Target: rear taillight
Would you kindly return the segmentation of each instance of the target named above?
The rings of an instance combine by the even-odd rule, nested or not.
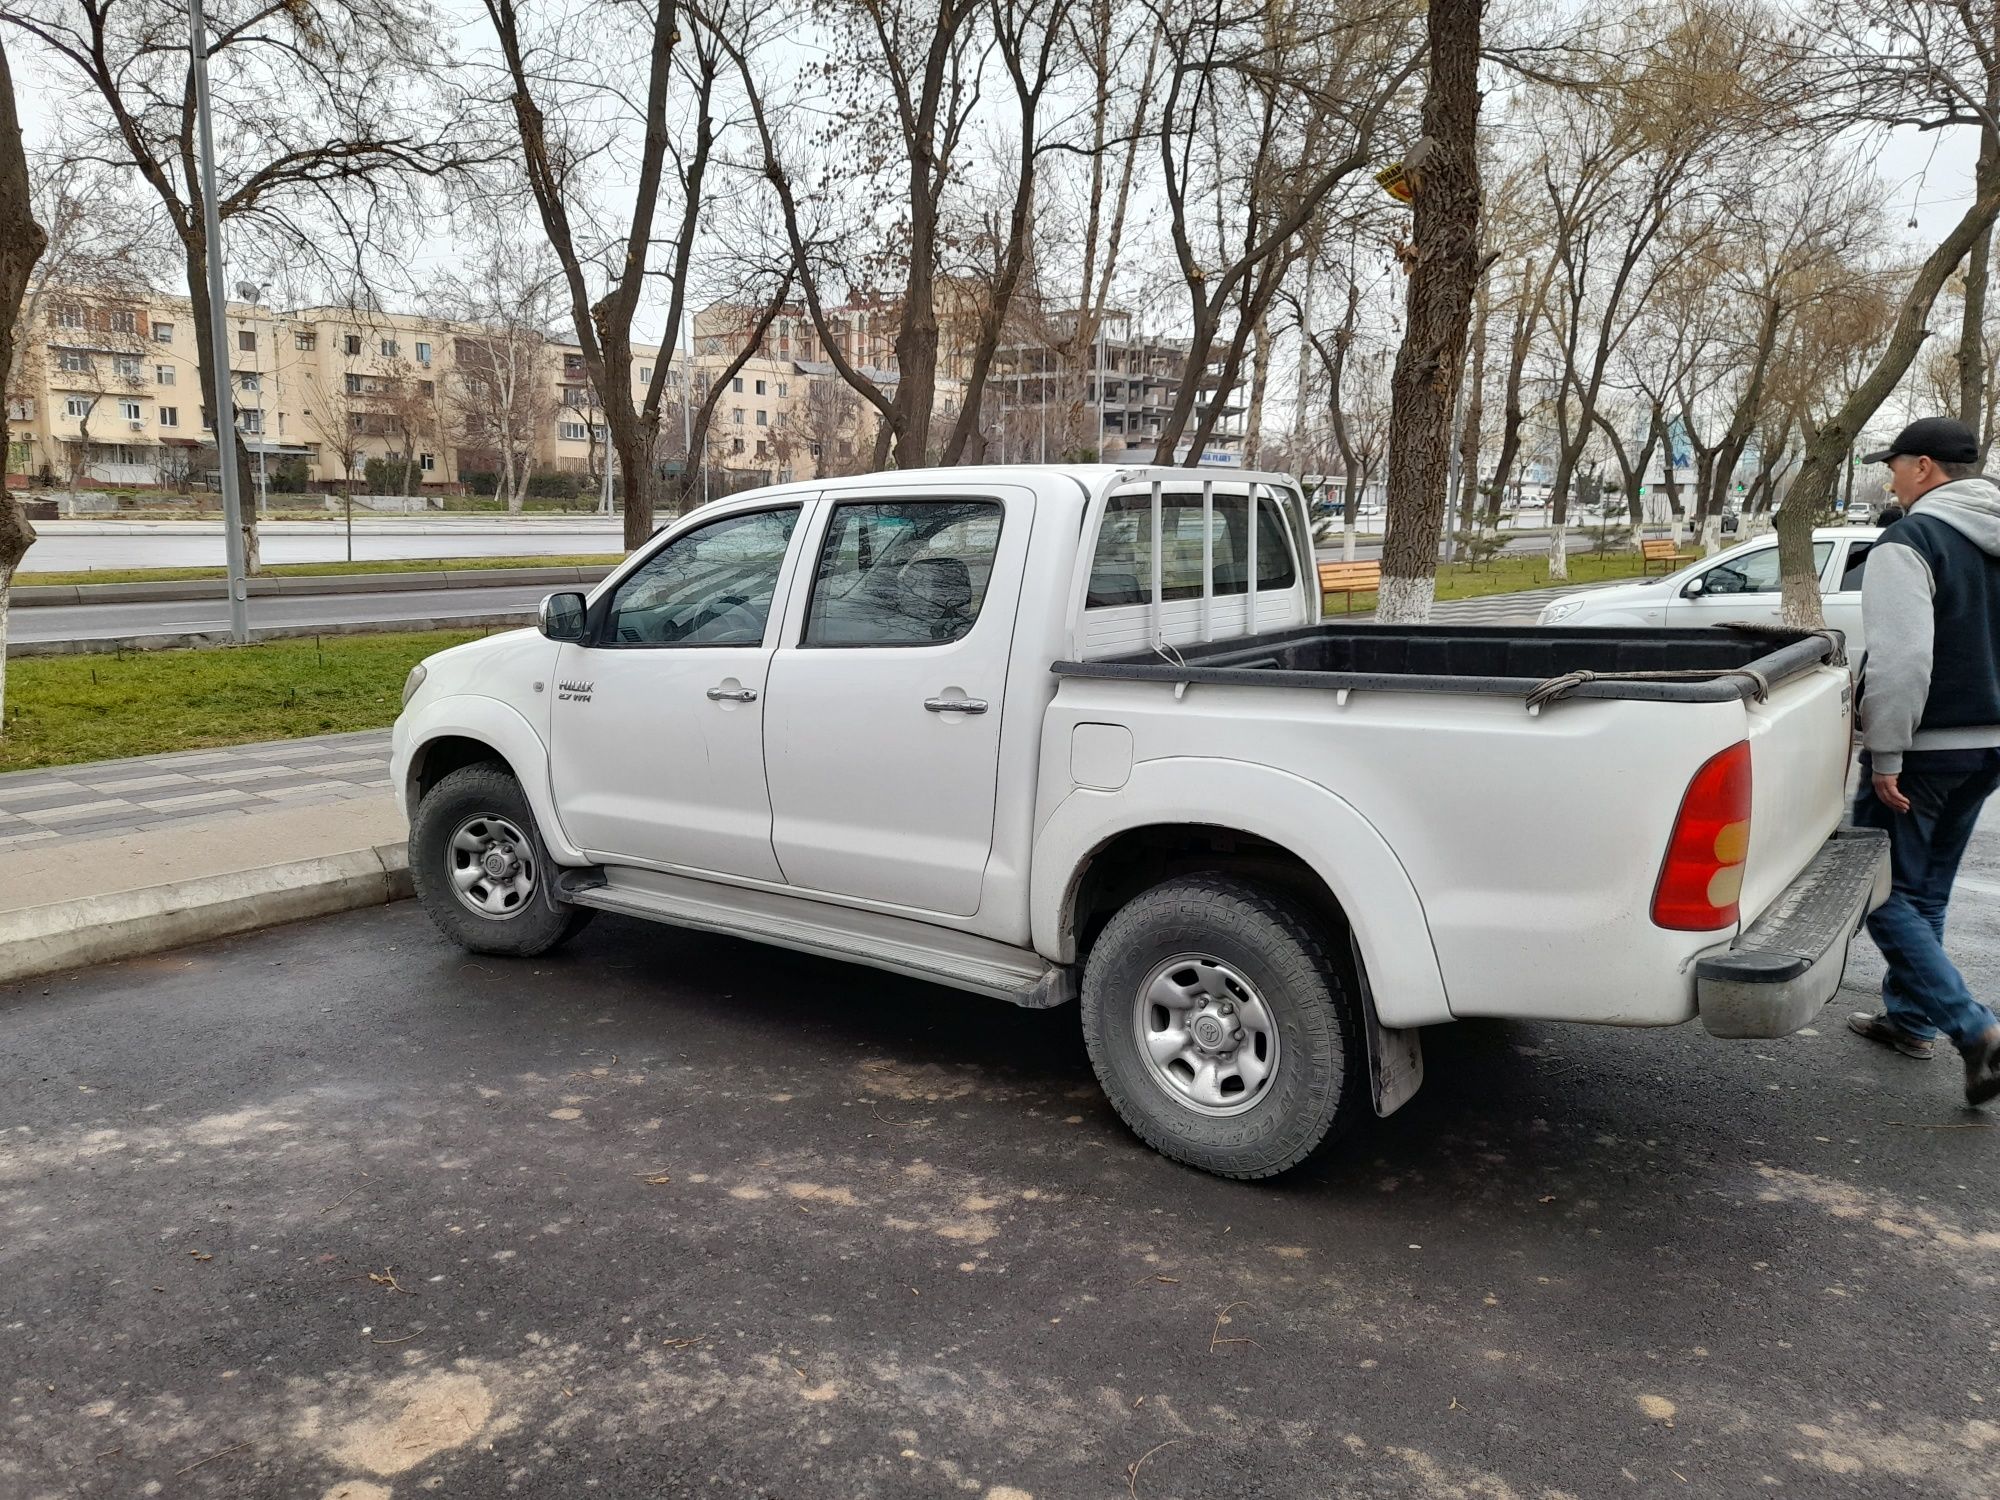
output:
[[[1743,871],[1749,847],[1751,808],[1751,751],[1747,740],[1731,747],[1706,762],[1693,778],[1681,805],[1658,882],[1652,908],[1653,924],[1673,930],[1712,931],[1737,924]]]

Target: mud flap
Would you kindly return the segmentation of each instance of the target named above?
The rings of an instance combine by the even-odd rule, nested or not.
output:
[[[1375,1113],[1382,1118],[1394,1113],[1417,1092],[1423,1082],[1423,1062],[1419,1032],[1416,1028],[1394,1029],[1381,1026],[1360,951],[1350,937],[1353,971],[1358,978],[1367,1049],[1369,1075]]]

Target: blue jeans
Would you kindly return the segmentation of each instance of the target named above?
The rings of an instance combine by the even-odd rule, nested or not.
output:
[[[1986,798],[2000,785],[2000,749],[1906,752],[1898,786],[1911,803],[1910,813],[1897,814],[1874,794],[1869,757],[1864,751],[1853,819],[1857,826],[1885,829],[1890,837],[1893,883],[1891,897],[1867,919],[1868,930],[1888,964],[1883,990],[1886,1017],[1915,1037],[1929,1039],[1943,1032],[1962,1050],[1997,1024],[1994,1013],[1975,999],[1943,949],[1947,905],[1960,862]]]

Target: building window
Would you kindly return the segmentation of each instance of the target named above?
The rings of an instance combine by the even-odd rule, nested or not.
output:
[[[758,409],[755,415],[756,425],[761,426],[768,426],[768,414],[766,410],[762,409]]]
[[[435,456],[430,453],[421,453],[419,457],[419,466],[421,472],[429,473],[435,471]]]
[[[157,413],[158,424],[162,427],[178,427],[178,408],[173,406],[160,406]]]
[[[788,393],[788,388],[787,383],[781,381],[776,384],[776,395],[780,398],[785,398]]]
[[[739,455],[745,452],[745,440],[739,437],[732,440],[732,453]]]
[[[238,331],[238,350],[244,352],[255,352],[257,345],[257,337],[255,331],[244,329]]]
[[[591,429],[593,438],[600,443],[607,442],[607,428],[601,424],[594,424]]]
[[[237,376],[239,387],[242,391],[254,393],[261,392],[261,382],[259,374],[255,372],[239,372]]]
[[[126,400],[120,403],[122,417],[129,421],[138,421],[142,419],[142,412],[140,404],[136,401]]]
[[[435,395],[435,383],[431,380],[426,379],[417,382],[420,393],[427,398]]]
[[[142,380],[142,369],[140,360],[136,356],[114,355],[112,360],[114,373],[120,379],[136,382]]]
[[[743,425],[744,413],[742,408],[733,408],[731,414],[731,420],[734,425]]]
[[[768,455],[768,445],[765,440],[759,439],[756,444],[756,452],[755,456],[759,459],[765,459]]]
[[[762,395],[767,394],[767,388],[766,381],[762,379],[755,380],[755,394]]]
[[[741,377],[736,377],[732,379],[732,391],[736,393],[740,393],[744,390],[743,381]]]
[[[653,375],[653,366],[639,366],[638,381],[642,385],[650,385]]]
[[[564,353],[564,374],[569,375],[581,375],[585,370],[584,358],[581,353]]]
[[[201,424],[203,431],[212,430],[212,415],[210,409],[203,405],[201,409]]]
[[[350,334],[344,337],[344,351],[349,357],[359,356],[362,351],[362,340],[358,335]]]
[[[582,389],[575,387],[564,387],[562,394],[562,405],[573,408],[582,408],[588,404],[588,393]]]
[[[360,394],[363,389],[362,377],[354,373],[347,373],[344,377],[344,389],[347,394]]]
[[[296,350],[310,352],[316,350],[316,333],[308,331],[295,331],[294,341]]]
[[[397,341],[385,338],[379,341],[379,352],[382,357],[393,358],[399,354],[399,347]]]
[[[59,327],[70,329],[81,329],[87,326],[87,312],[81,305],[63,305],[56,310],[55,321]]]
[[[106,330],[113,333],[132,334],[136,332],[136,316],[130,309],[108,311],[105,316]]]
[[[558,424],[558,435],[560,439],[571,441],[586,441],[588,434],[586,426],[582,423],[571,421],[563,421]]]
[[[161,386],[174,386],[177,381],[176,368],[170,365],[157,365],[155,369],[156,383]]]
[[[174,337],[175,326],[172,322],[160,321],[153,321],[152,326],[152,338],[154,342],[171,343]]]
[[[416,360],[421,364],[428,365],[432,359],[432,347],[430,343],[421,341],[414,344]]]
[[[90,415],[94,402],[92,398],[73,396],[65,399],[65,416],[82,420]]]
[[[74,373],[88,373],[94,368],[90,355],[82,351],[68,350],[59,350],[58,355],[58,365],[62,371]]]
[[[238,426],[245,433],[261,435],[264,431],[263,414],[260,410],[252,409],[242,409],[237,412]]]

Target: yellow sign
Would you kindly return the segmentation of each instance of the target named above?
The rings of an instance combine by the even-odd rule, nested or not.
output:
[[[1407,174],[1403,163],[1398,161],[1375,173],[1375,179],[1391,197],[1404,204],[1411,204],[1414,199],[1414,186]]]

